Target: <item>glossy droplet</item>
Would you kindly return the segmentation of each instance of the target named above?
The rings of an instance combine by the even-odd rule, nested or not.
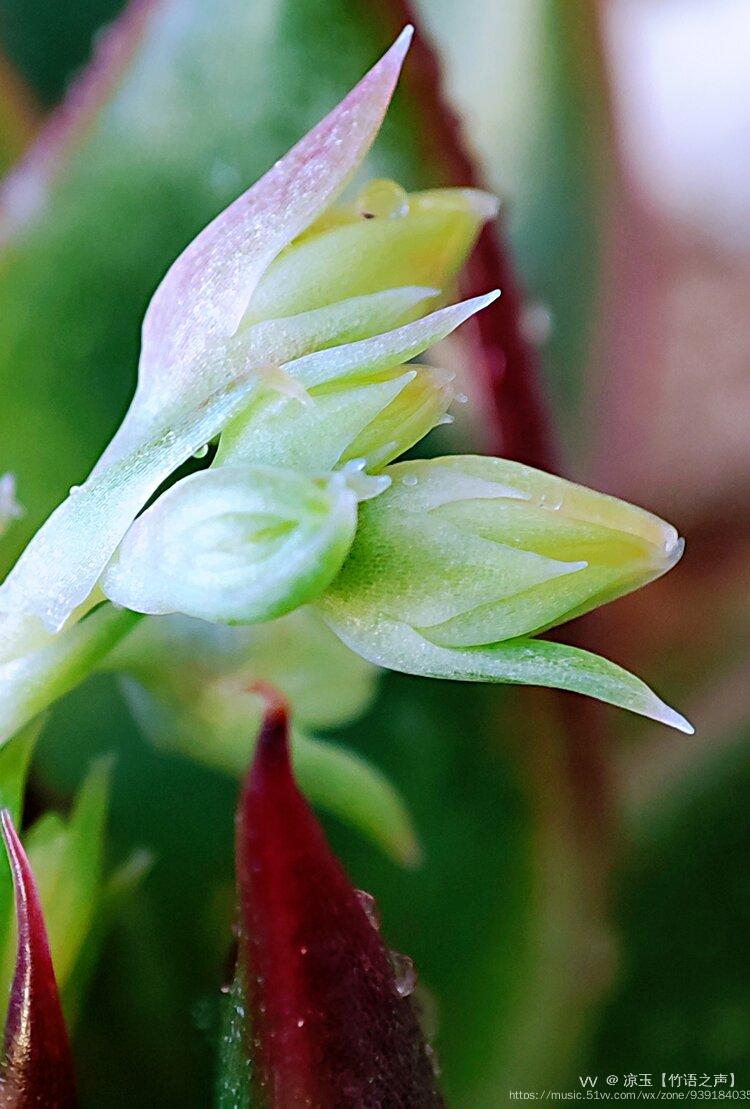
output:
[[[376,900],[373,895],[366,891],[362,890],[356,890],[356,896],[369,922],[376,931],[380,931],[381,923],[380,916]]]
[[[418,476],[411,474],[406,474],[402,480],[402,484],[409,487],[415,487],[418,483]]]
[[[412,960],[407,955],[391,950],[390,957],[395,976],[396,991],[400,997],[404,998],[412,995],[417,983],[417,974]]]
[[[434,1048],[431,1044],[427,1043],[425,1046],[425,1053],[429,1061],[435,1076],[440,1078],[441,1072],[441,1068],[438,1056]]]
[[[553,328],[552,316],[548,307],[539,303],[532,303],[525,306],[521,315],[520,324],[525,340],[539,347],[549,341]]]
[[[209,448],[208,444],[205,444],[193,453],[193,458],[197,459],[201,459],[205,458],[208,454]]]
[[[356,209],[363,218],[397,218],[407,215],[409,210],[408,193],[394,181],[387,179],[374,179],[367,183],[358,195],[355,204]]]

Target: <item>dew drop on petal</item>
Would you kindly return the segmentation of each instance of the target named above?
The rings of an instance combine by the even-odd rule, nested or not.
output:
[[[380,930],[381,923],[378,909],[376,901],[372,894],[363,890],[356,890],[355,892],[358,900],[370,924],[376,931]]]
[[[427,1043],[425,1046],[425,1053],[430,1063],[433,1073],[436,1077],[440,1077],[441,1073],[441,1066],[436,1052],[434,1048],[431,1044]]]
[[[553,328],[552,316],[548,307],[539,303],[531,303],[526,305],[523,310],[520,323],[523,334],[527,341],[537,346],[541,346],[550,340]]]
[[[390,957],[395,976],[396,989],[399,996],[405,998],[412,994],[417,984],[417,974],[412,961],[408,956],[391,950]]]
[[[418,476],[411,474],[406,474],[402,480],[402,484],[409,487],[415,487],[418,483]]]
[[[368,182],[359,193],[355,202],[355,207],[358,213],[364,218],[398,218],[408,214],[409,208],[408,193],[394,181],[386,179],[375,179]]]

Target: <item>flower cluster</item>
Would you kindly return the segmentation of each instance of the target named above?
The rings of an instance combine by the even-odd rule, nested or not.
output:
[[[80,634],[95,616],[73,626],[105,598],[131,613],[179,613],[223,624],[264,622],[313,603],[342,640],[365,658],[397,670],[443,677],[542,684],[584,692],[689,731],[689,725],[633,676],[597,656],[532,637],[565,619],[646,583],[672,566],[682,550],[675,530],[647,513],[539,472],[495,459],[460,457],[391,464],[443,420],[454,397],[452,374],[411,361],[492,301],[497,293],[446,305],[446,292],[497,202],[471,188],[407,193],[392,181],[371,181],[347,204],[337,199],[369,151],[386,111],[410,38],[408,30],[335,110],[191,243],[166,274],[146,313],[137,391],[122,425],[84,485],[74,489],[33,539],[0,589],[0,660],[38,693],[38,668],[55,671],[81,657]],[[216,443],[209,466],[181,479],[144,508],[179,466]]]

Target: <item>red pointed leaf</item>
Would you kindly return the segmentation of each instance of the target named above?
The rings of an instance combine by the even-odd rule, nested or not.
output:
[[[1,813],[2,832],[11,868],[15,894],[18,937],[16,966],[11,991],[5,1030],[5,1057],[0,1085],[0,1108],[5,1109],[29,1109],[33,1106],[44,1106],[48,1109],[72,1109],[77,1105],[72,1060],[48,943],[40,901],[29,862],[7,809]]]
[[[247,970],[252,1062],[260,1103],[275,1109],[291,1109],[298,1106],[325,1107],[407,1106],[411,1109],[442,1106],[428,1047],[407,993],[412,985],[395,972],[392,958],[371,919],[366,899],[358,895],[332,852],[313,813],[296,787],[290,762],[286,706],[278,698],[268,707],[252,767],[243,789],[237,819],[237,871],[241,908],[242,960]]]

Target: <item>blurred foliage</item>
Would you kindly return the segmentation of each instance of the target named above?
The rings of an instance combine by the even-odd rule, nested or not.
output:
[[[678,807],[661,819],[650,813],[648,833],[639,837],[638,846],[618,873],[618,914],[624,938],[619,988],[603,1012],[591,1059],[592,1068],[623,1073],[633,1069],[672,1073],[736,1073],[736,1085],[742,1089],[750,1072],[750,1041],[747,1034],[750,991],[750,963],[745,938],[750,921],[750,877],[747,866],[747,846],[750,839],[750,770],[745,753],[748,736],[730,759],[724,758],[721,772],[701,777]]]

